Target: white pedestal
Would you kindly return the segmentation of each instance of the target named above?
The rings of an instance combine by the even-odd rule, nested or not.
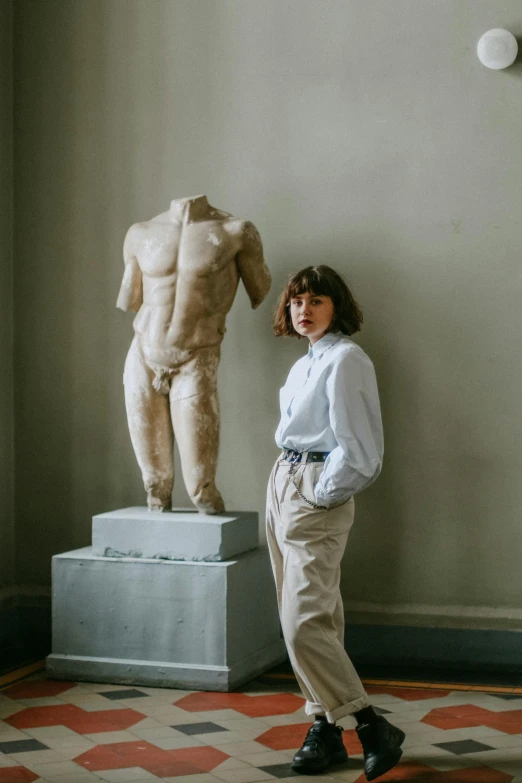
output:
[[[258,515],[254,512],[231,512],[218,515],[207,515],[188,510],[166,512],[150,511],[144,507],[132,507],[93,516],[92,541],[93,554],[112,557],[141,557],[154,559],[222,561],[258,546]]]
[[[286,651],[280,632],[275,589],[267,549],[259,547],[226,560],[177,560],[141,557],[111,557],[95,554],[90,547],[54,556],[53,561],[53,651],[47,660],[48,673],[54,678],[105,682],[143,684],[154,686],[225,691],[231,690],[285,659]],[[193,552],[204,550],[193,542]],[[215,552],[215,546],[208,547],[205,541],[206,551]],[[122,539],[119,551],[128,546]]]

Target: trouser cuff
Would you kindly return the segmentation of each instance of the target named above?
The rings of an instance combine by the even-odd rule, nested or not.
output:
[[[329,723],[333,723],[340,719],[371,705],[367,695],[366,694],[353,701],[349,702],[330,711],[324,709],[320,704],[308,701],[305,703],[305,713],[310,716],[319,715],[325,715]]]

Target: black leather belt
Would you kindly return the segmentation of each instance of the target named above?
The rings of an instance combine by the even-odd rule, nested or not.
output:
[[[305,462],[324,462],[329,455],[329,452],[305,452],[303,453],[295,451],[291,449],[284,449],[283,451],[282,458],[293,463],[300,463],[304,455],[306,457]]]

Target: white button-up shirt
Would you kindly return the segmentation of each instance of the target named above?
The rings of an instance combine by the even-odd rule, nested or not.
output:
[[[383,432],[376,378],[372,362],[362,349],[344,334],[338,332],[327,334],[309,348],[307,355],[298,360],[291,370],[284,386],[280,392],[281,419],[275,435],[277,446],[301,452],[315,451],[330,452],[315,488],[316,503],[323,506],[338,505],[371,484],[380,474],[383,455]]]

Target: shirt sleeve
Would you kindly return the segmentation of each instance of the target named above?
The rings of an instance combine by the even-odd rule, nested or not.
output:
[[[332,368],[326,383],[330,425],[338,445],[329,455],[315,489],[316,502],[327,507],[340,504],[375,481],[381,470],[383,454],[383,440],[382,423],[376,378],[372,362],[362,351],[351,350],[342,355]]]

